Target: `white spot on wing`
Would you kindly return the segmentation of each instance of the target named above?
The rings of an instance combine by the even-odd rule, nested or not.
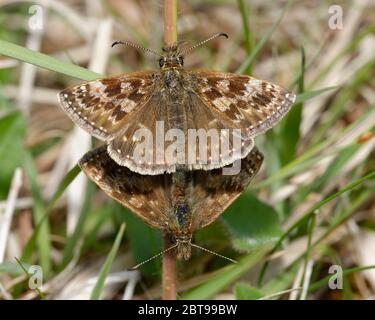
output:
[[[245,85],[245,96],[249,96],[250,95],[256,91],[257,91],[261,83],[261,81],[256,79],[250,79]]]
[[[230,84],[229,80],[225,79],[223,80],[221,80],[217,82],[217,88],[222,91],[224,92],[228,92],[229,90],[229,84]]]
[[[231,103],[233,102],[231,98],[225,97],[222,97],[214,99],[212,103],[221,111],[223,112],[229,109]]]
[[[121,89],[126,90],[131,90],[132,88],[132,86],[130,82],[122,82],[121,85]]]
[[[142,206],[142,202],[137,199],[134,197],[133,197],[129,199],[129,203],[134,206],[134,207],[139,208]]]
[[[127,113],[131,112],[134,108],[135,108],[136,104],[135,102],[129,99],[126,98],[122,100],[121,106],[121,110]]]
[[[103,96],[104,90],[105,92],[106,86],[99,80],[97,81],[93,81],[95,82],[90,83],[90,87],[89,89],[90,93],[94,95],[95,97],[99,97],[102,98]],[[82,89],[82,86],[81,87]]]

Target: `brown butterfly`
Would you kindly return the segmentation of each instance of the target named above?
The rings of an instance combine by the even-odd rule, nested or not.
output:
[[[217,219],[220,214],[234,201],[249,184],[260,168],[264,157],[255,146],[248,155],[241,160],[241,171],[235,175],[222,175],[222,169],[185,171],[179,171],[174,173],[157,175],[144,175],[136,173],[123,166],[118,165],[108,154],[106,146],[102,146],[85,154],[80,161],[79,165],[87,176],[94,182],[108,195],[130,210],[150,226],[163,230],[172,235],[177,251],[178,258],[190,259],[191,251],[191,246],[197,246],[192,243],[192,235],[194,231],[208,225]]]
[[[295,94],[276,85],[244,75],[206,70],[190,70],[183,67],[185,55],[198,46],[214,38],[228,35],[219,33],[191,48],[184,50],[178,45],[164,48],[162,54],[147,49],[143,49],[160,56],[159,62],[160,70],[133,72],[111,77],[91,81],[65,89],[59,95],[60,102],[65,112],[71,117],[73,121],[89,133],[106,143],[110,157],[118,164],[141,174],[155,175],[175,172],[180,168],[187,170],[194,170],[198,169],[209,170],[222,167],[246,156],[254,146],[254,137],[272,127],[288,112],[295,99]],[[218,143],[212,143],[211,132],[224,132],[228,130],[240,130],[241,145],[236,145],[229,139],[226,153]],[[167,158],[159,153],[176,144],[175,136],[156,141],[158,136],[167,137],[171,129],[179,130],[186,141],[176,143],[182,157]],[[135,156],[135,152],[141,141],[135,138],[138,132],[146,128],[152,135],[152,145],[142,152],[149,160],[145,161]],[[203,161],[197,148],[190,151],[188,133],[194,131],[205,133],[197,138],[207,154]],[[216,158],[212,157],[215,148],[221,148]],[[129,45],[139,47],[129,42],[115,42]],[[189,154],[194,156],[192,161],[188,161]],[[159,129],[158,124],[163,124]]]

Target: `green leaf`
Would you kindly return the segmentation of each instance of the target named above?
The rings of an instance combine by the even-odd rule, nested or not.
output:
[[[235,249],[248,252],[263,246],[273,244],[278,240],[282,233],[278,220],[276,211],[270,206],[260,201],[254,196],[244,192],[239,198],[222,216],[221,218],[225,225],[231,236],[232,243]]]
[[[106,260],[99,274],[99,276],[95,286],[91,294],[90,299],[93,300],[97,300],[99,299],[101,294],[104,287],[105,280],[109,272],[113,262],[117,254],[125,229],[125,224],[123,223],[120,228],[110,252],[108,255]]]
[[[102,75],[89,70],[73,64],[61,61],[48,55],[37,52],[31,50],[15,44],[2,40],[0,40],[0,54],[11,57],[15,59],[23,61],[45,69],[53,71],[70,76],[80,79],[85,80],[91,80],[99,78]]]
[[[220,223],[220,220],[216,220],[215,222],[203,228],[199,229],[195,232],[194,237],[196,243],[205,246],[209,243],[215,242],[215,244],[222,244],[223,246],[227,244],[228,242],[229,236],[223,223]]]
[[[265,295],[262,293],[257,289],[245,283],[237,283],[234,290],[235,294],[237,300],[256,300],[261,298]]]
[[[22,165],[24,149],[23,141],[26,125],[25,120],[22,114],[18,112],[15,112],[0,119],[0,198],[5,198],[7,195],[9,190],[12,177],[16,168]]]

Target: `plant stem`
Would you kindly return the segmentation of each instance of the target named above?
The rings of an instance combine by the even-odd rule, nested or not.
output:
[[[163,254],[163,264],[162,277],[163,297],[162,295],[163,300],[176,300],[176,276],[177,270],[176,255],[175,250],[171,250]],[[168,248],[172,245],[171,238],[170,234],[165,233],[163,239],[163,243],[164,249]]]
[[[177,0],[164,0],[164,41],[166,46],[171,46],[176,43],[177,43]]]
[[[163,300],[176,300],[176,293],[177,267],[176,254],[175,250],[171,250],[164,253],[163,256],[162,279],[162,284],[163,292],[162,296]],[[177,0],[164,0],[164,42],[166,46],[171,46],[177,42]],[[164,250],[168,249],[172,245],[171,240],[171,236],[165,231],[163,239],[163,246]]]

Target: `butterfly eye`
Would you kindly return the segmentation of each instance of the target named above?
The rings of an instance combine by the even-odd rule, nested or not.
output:
[[[162,67],[164,66],[164,58],[160,58],[162,59],[159,59],[159,66]]]
[[[179,56],[178,61],[179,59],[179,63],[182,67],[184,63],[184,60],[182,56]]]

